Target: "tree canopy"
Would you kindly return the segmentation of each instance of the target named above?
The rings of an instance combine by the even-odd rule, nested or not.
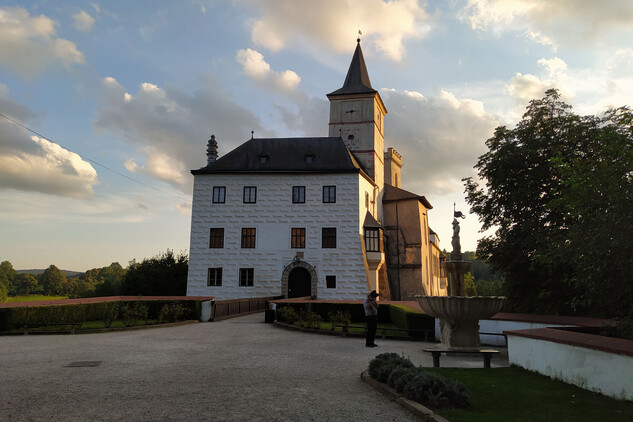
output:
[[[145,259],[140,263],[133,263],[128,267],[122,287],[123,294],[130,295],[135,295],[158,296],[164,295],[171,296],[182,296],[186,295],[186,291],[188,267],[188,257],[184,252],[176,255],[170,250],[149,259]]]
[[[633,251],[630,247],[633,230],[633,113],[626,107],[611,110],[600,116],[580,116],[572,112],[570,106],[561,101],[558,91],[549,89],[543,99],[531,101],[522,119],[514,129],[499,126],[486,144],[489,150],[480,157],[475,167],[484,186],[471,178],[464,179],[466,199],[482,223],[482,230],[495,229],[494,235],[485,237],[478,242],[477,255],[491,264],[492,269],[503,276],[505,293],[513,310],[520,312],[587,314],[599,316],[625,316],[633,306]]]

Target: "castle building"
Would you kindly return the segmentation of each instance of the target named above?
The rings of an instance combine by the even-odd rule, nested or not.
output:
[[[329,137],[252,138],[220,158],[217,153],[217,142],[212,135],[207,148],[207,166],[193,171],[194,183],[187,295],[215,296],[218,300],[269,296],[310,297],[326,300],[361,299],[371,290],[379,291],[382,299],[406,300],[417,294],[446,294],[446,283],[441,271],[439,240],[428,226],[428,212],[432,207],[426,198],[400,189],[402,158],[392,147],[384,152],[384,122],[387,110],[378,92],[372,88],[359,41],[342,88],[327,95],[330,102]]]

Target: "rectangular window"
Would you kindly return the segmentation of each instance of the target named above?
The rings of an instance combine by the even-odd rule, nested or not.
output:
[[[305,186],[293,186],[292,189],[292,202],[295,203],[305,203]]]
[[[253,286],[254,274],[254,269],[252,268],[240,268],[240,273],[239,274],[240,278],[239,282],[239,286]]]
[[[367,252],[380,252],[380,245],[379,228],[365,228],[365,244]]]
[[[208,271],[207,286],[222,286],[222,269],[221,267],[219,268],[208,268]]]
[[[253,186],[246,186],[244,187],[243,198],[243,203],[256,203],[257,189],[257,187]]]
[[[323,186],[323,203],[335,203],[336,201],[336,186]]]
[[[209,247],[210,248],[223,248],[224,246],[224,228],[210,228]]]
[[[322,228],[322,248],[336,248],[336,228]]]
[[[292,228],[291,231],[291,247],[294,248],[305,248],[305,228]]]
[[[336,276],[330,275],[326,275],[326,288],[336,288]]]
[[[225,203],[225,197],[226,187],[224,186],[214,186],[213,189],[213,194],[212,203]]]
[[[242,228],[241,241],[241,248],[255,248],[256,238],[256,229],[254,228]]]

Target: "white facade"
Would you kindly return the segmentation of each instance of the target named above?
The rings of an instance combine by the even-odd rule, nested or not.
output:
[[[366,193],[372,197],[373,185],[358,173],[336,174],[254,174],[228,174],[196,175],[194,185],[194,203],[192,213],[190,259],[187,295],[215,296],[217,300],[226,299],[287,295],[281,282],[284,270],[301,256],[300,261],[313,268],[317,275],[312,291],[321,299],[357,299],[365,296],[368,288],[361,242],[362,224],[367,210],[364,206]],[[256,238],[254,248],[241,248],[241,228],[255,228]],[[224,228],[224,248],[209,248],[211,228]],[[305,228],[305,248],[291,248],[291,228]],[[336,228],[336,248],[322,248],[322,228]],[[208,268],[222,268],[222,286],[208,286]],[[253,268],[253,286],[240,286],[239,280],[240,268]],[[257,190],[256,203],[243,203],[243,186],[255,186]],[[213,186],[226,186],[225,203],[212,203]],[[292,203],[292,186],[305,186],[305,203]],[[323,203],[323,186],[336,186],[336,203]],[[336,276],[336,288],[326,288],[326,276]]]
[[[329,138],[283,138],[251,139],[218,159],[215,137],[209,141],[207,166],[194,171],[194,185],[187,295],[215,296],[217,300],[273,296],[300,297],[310,296],[322,299],[363,299],[370,290],[381,292],[383,298],[390,299],[392,289],[385,264],[384,231],[385,170],[384,119],[387,111],[378,92],[371,87],[359,40],[343,87],[327,95],[330,102]],[[411,235],[425,252],[430,241],[425,213],[410,218],[423,219]],[[412,283],[422,284],[430,277],[428,257],[417,262],[419,276]],[[336,199],[333,203],[324,200],[324,186],[336,187]],[[305,204],[293,200],[293,187],[304,186]],[[399,184],[399,168],[389,168],[389,182]],[[222,201],[214,201],[214,187],[222,187],[226,190]],[[245,201],[245,187],[250,187],[249,195],[256,190],[256,202]],[[432,208],[423,197],[400,190],[399,195],[412,196]],[[332,240],[332,229],[336,229],[336,246],[332,247],[322,239]],[[298,232],[304,233],[305,245],[296,244]],[[403,221],[391,229],[412,226]],[[390,156],[398,157],[402,158],[390,148]],[[406,262],[404,255],[398,262]]]

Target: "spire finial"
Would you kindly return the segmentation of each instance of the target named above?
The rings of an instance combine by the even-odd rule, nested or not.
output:
[[[251,140],[254,139],[254,132],[252,129],[251,134]]]
[[[360,43],[361,39],[361,37],[362,33],[360,29],[358,31],[357,43]]]

